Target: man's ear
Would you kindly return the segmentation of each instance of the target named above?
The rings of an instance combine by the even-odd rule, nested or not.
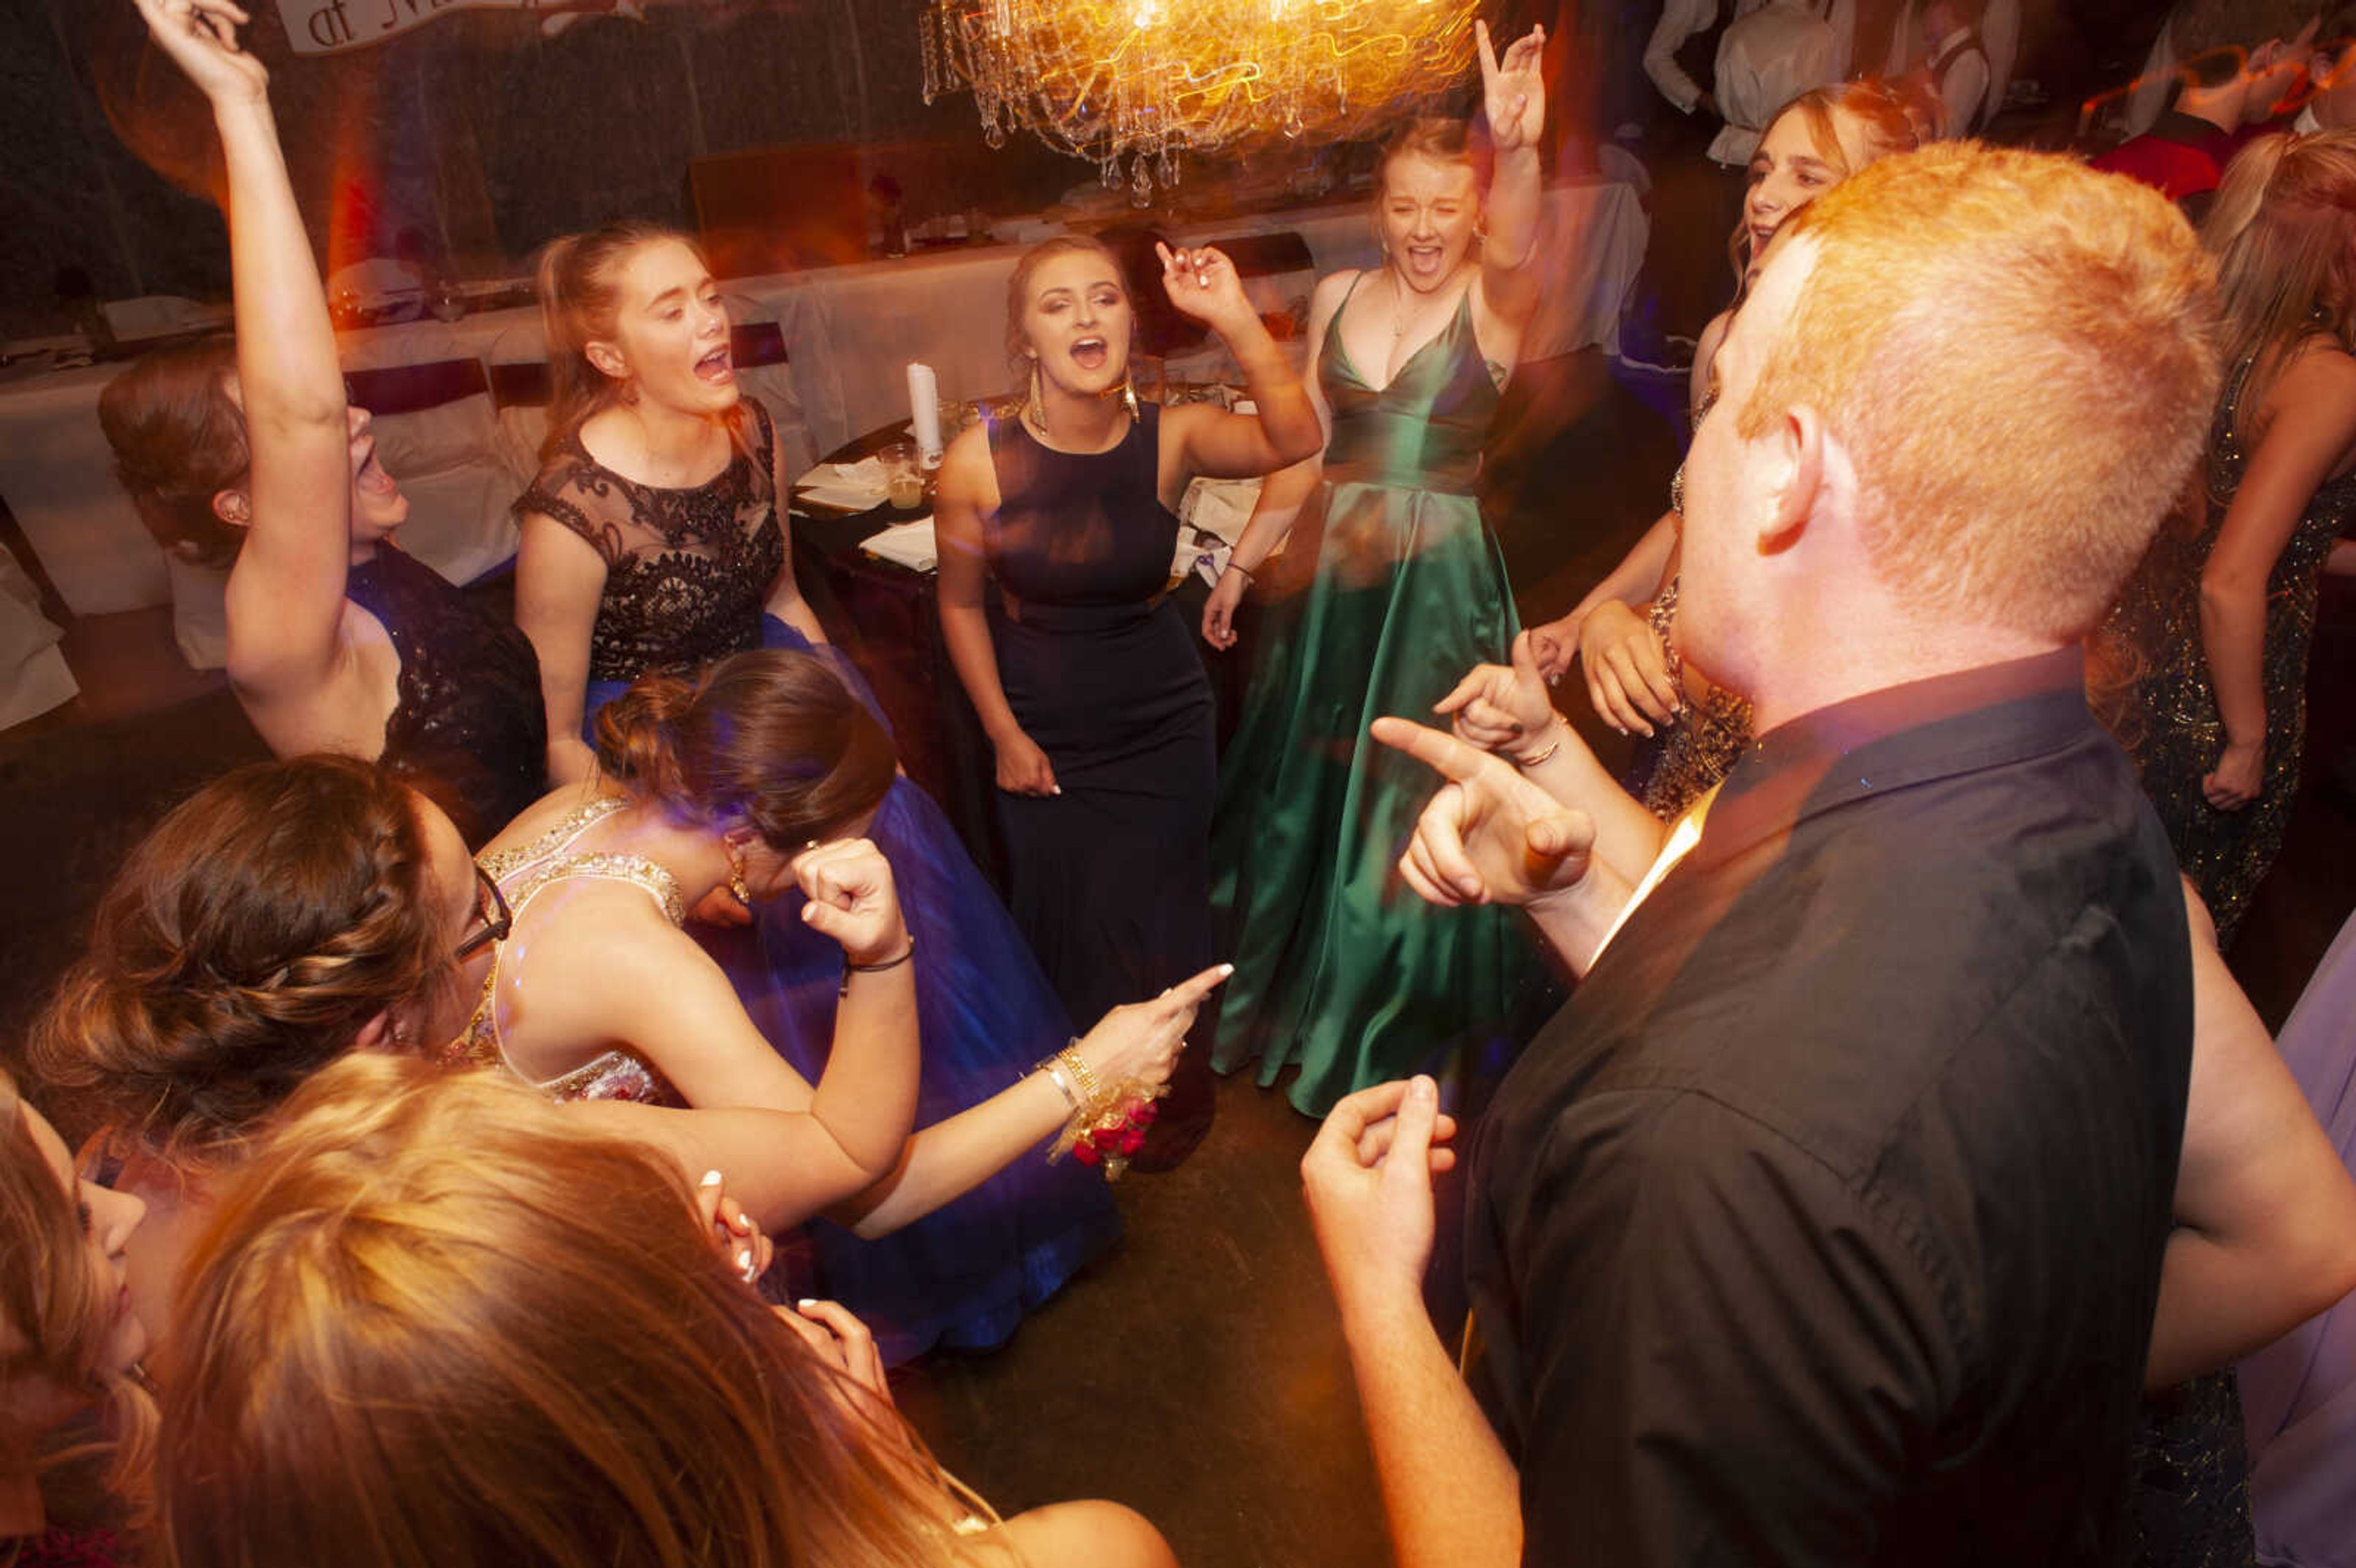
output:
[[[1811,406],[1795,405],[1784,411],[1774,436],[1777,471],[1770,490],[1772,507],[1761,528],[1761,549],[1763,554],[1778,553],[1798,543],[1822,501],[1825,485],[1827,432],[1822,418]]]
[[[216,492],[211,498],[210,509],[219,520],[231,528],[245,528],[251,524],[251,503],[249,495],[238,488],[224,488]]]

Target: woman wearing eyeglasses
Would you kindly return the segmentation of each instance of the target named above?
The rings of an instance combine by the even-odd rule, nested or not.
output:
[[[145,1199],[150,1217],[129,1246],[134,1304],[152,1332],[165,1331],[179,1254],[203,1229],[217,1179],[236,1166],[286,1099],[324,1065],[356,1050],[415,1051],[455,1035],[466,1017],[466,975],[488,963],[487,946],[512,918],[481,881],[448,816],[371,763],[324,754],[238,768],[174,809],[132,853],[101,901],[86,955],[69,971],[27,1041],[36,1072],[112,1128],[102,1147],[112,1185]],[[914,1100],[916,1031],[905,976],[865,978],[866,995],[846,997],[847,1038],[825,1074],[786,1104],[751,1091],[692,1113],[611,1105],[594,1115],[669,1152],[685,1170],[723,1170],[731,1191],[761,1229],[782,1229],[872,1186],[898,1161]],[[888,867],[871,849],[842,843],[800,870],[819,927],[865,955],[904,939]]]

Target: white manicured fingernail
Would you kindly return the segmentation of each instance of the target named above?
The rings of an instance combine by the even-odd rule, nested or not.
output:
[[[796,1303],[797,1310],[807,1313],[819,1304],[816,1298],[801,1298]]]
[[[700,1179],[699,1185],[705,1188],[719,1186],[723,1180],[723,1173],[718,1168],[706,1171]]]

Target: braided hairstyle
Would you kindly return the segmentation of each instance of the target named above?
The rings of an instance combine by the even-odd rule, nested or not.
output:
[[[596,725],[600,765],[636,800],[658,803],[676,817],[721,830],[742,820],[772,848],[789,854],[809,840],[830,837],[879,805],[895,777],[894,744],[881,724],[820,657],[799,652],[760,650],[734,655],[691,677],[660,674],[643,677],[600,712]]]
[[[455,980],[452,949],[414,796],[375,765],[345,757],[317,755],[243,766],[213,782],[175,809],[132,853],[102,900],[87,955],[70,970],[30,1034],[27,1055],[44,1080],[81,1097],[155,1157],[188,1168],[225,1162],[303,1081],[351,1047],[373,1020],[423,1011]]]

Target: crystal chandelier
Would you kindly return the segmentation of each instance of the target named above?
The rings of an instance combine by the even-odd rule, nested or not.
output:
[[[1096,162],[1107,187],[1118,187],[1126,158],[1133,201],[1144,206],[1157,179],[1166,187],[1178,182],[1181,153],[1236,146],[1267,136],[1352,140],[1421,106],[1451,86],[1472,56],[1472,27],[1479,0],[929,0],[921,20],[926,101],[970,88],[988,144],[1001,147],[1010,133],[1026,129],[1055,150]]]

